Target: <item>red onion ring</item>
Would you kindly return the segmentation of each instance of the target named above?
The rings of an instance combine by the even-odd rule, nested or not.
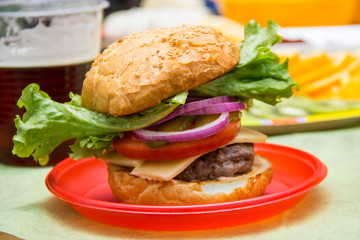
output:
[[[191,102],[177,108],[171,113],[164,118],[150,126],[154,126],[169,120],[175,117],[180,115],[184,115],[185,113],[189,112],[206,107],[213,106],[211,105],[222,103],[226,103],[231,102],[236,103],[236,98],[231,96],[223,96],[219,97],[216,97],[198,101]],[[241,108],[240,108],[236,110],[245,109],[245,105],[243,102]],[[219,113],[226,112],[226,110],[224,110],[220,112],[216,112]]]
[[[245,109],[245,104],[241,102],[229,102],[227,103],[220,103],[205,107],[195,110],[183,113],[182,115],[197,115],[216,114],[226,112],[230,112],[234,111],[241,110]]]
[[[133,131],[134,135],[138,140],[143,141],[170,141],[168,142],[185,141],[194,140],[207,137],[212,135],[220,131],[225,128],[229,121],[229,112],[223,112],[216,120],[210,123],[204,125],[200,127],[183,131],[171,132],[161,132],[148,130],[144,129],[140,129]]]

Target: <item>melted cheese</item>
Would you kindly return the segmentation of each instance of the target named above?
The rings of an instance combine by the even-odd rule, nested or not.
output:
[[[131,173],[131,174],[139,177],[157,180],[161,180],[168,181],[176,176],[188,166],[196,159],[202,155],[194,156],[193,157],[179,160],[165,161],[143,161],[143,163],[135,166]],[[257,143],[266,142],[267,136],[254,130],[248,129],[242,127],[238,135],[231,141],[224,146],[236,143],[240,143],[249,142]],[[117,164],[113,161],[110,162]]]
[[[230,194],[235,188],[244,187],[247,185],[248,181],[249,178],[254,177],[271,167],[271,163],[264,159],[258,156],[255,157],[255,158],[250,172],[240,175],[234,178],[234,177],[229,178],[227,177],[222,177],[217,181],[209,181],[205,183],[202,187],[202,191],[207,194],[217,194],[221,192],[223,193]]]
[[[168,181],[170,180],[180,173],[196,159],[201,155],[197,155],[199,156],[192,156],[194,157],[179,160],[165,161],[146,161],[141,165],[137,167],[136,167],[132,170],[131,174],[139,177],[151,179]]]
[[[266,135],[254,130],[242,127],[241,128],[239,134],[231,141],[226,145],[228,145],[236,143],[243,143],[247,142],[258,143],[262,143],[266,141],[267,137]]]

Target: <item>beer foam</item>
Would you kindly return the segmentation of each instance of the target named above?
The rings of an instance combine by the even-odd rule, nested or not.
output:
[[[100,21],[102,17],[102,12],[86,12],[75,14],[61,15],[50,17],[38,17],[36,26],[27,28],[19,25],[15,18],[7,17],[8,30],[10,27],[13,32],[7,31],[7,36],[0,36],[0,67],[35,67],[58,66],[82,63],[91,61],[97,56],[100,51],[101,40],[100,27]]]

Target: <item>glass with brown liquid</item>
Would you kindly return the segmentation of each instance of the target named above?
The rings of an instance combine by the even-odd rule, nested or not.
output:
[[[18,108],[16,104],[24,88],[31,83],[39,84],[41,90],[47,92],[51,98],[59,102],[69,102],[69,92],[80,93],[83,80],[93,61],[100,51],[101,35],[100,25],[104,8],[108,6],[107,1],[97,0],[77,1],[61,0],[55,1],[47,0],[30,1],[0,3],[0,162],[13,165],[34,166],[39,166],[32,158],[26,159],[18,158],[12,154],[13,143],[12,138],[16,133],[14,119],[16,115],[22,116],[24,110]],[[50,164],[55,164],[68,156],[69,150],[67,142],[55,150],[50,156]]]

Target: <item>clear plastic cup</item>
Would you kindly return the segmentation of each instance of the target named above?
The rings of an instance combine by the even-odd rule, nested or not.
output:
[[[76,1],[66,0],[39,0],[15,1],[0,1],[0,138],[0,162],[16,165],[38,165],[31,159],[23,159],[13,156],[11,152],[13,145],[12,138],[16,131],[13,119],[18,115],[22,115],[23,111],[16,106],[17,101],[21,94],[22,89],[32,82],[40,85],[40,89],[48,93],[52,99],[61,102],[69,101],[69,92],[80,93],[84,77],[92,62],[99,53],[101,45],[101,26],[103,15],[103,9],[109,6],[108,1],[98,0],[80,0]],[[65,143],[50,156],[50,163],[54,164],[68,156],[69,149]]]

